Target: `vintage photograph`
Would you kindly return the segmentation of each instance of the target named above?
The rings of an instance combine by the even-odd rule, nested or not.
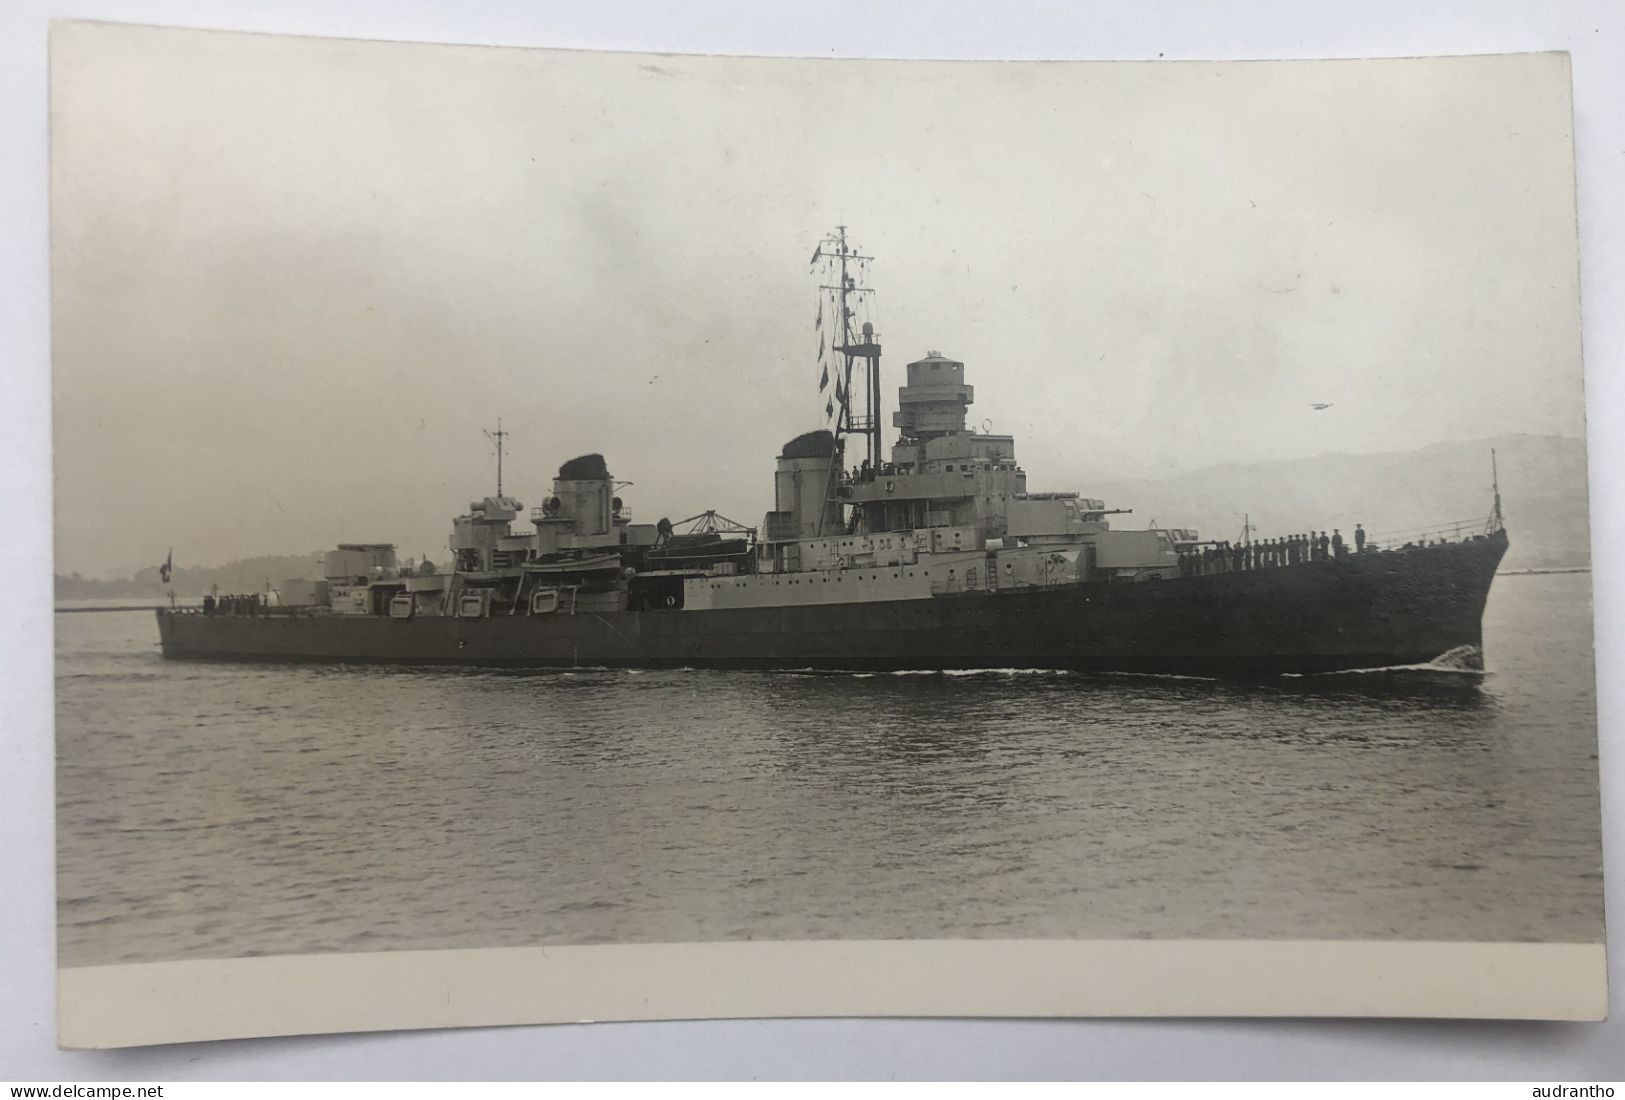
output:
[[[407,974],[498,950],[1018,942],[1059,959],[1074,944],[1405,950],[1409,960],[1464,958],[1469,946],[1517,945],[1576,1007],[1517,1006],[1520,970],[1488,1015],[1600,1015],[1604,996],[1601,835],[1570,77],[1565,54],[1301,62],[889,62],[669,56],[292,38],[71,22],[54,25],[50,63],[59,959],[65,1040],[91,1046],[240,1034],[204,1021],[140,1030],[170,965],[297,959],[301,974],[366,957]],[[1412,999],[1395,954],[1357,1013],[1321,978],[1253,1014],[1454,1014]],[[1077,1012],[1189,1011],[1201,971],[1142,963]],[[275,1030],[519,1022],[550,1017],[496,1008],[472,1016],[329,1018],[296,1002]],[[781,1002],[727,998],[703,1014],[762,1015]],[[1020,987],[990,992],[988,1014],[1024,1014]],[[229,982],[198,1014],[235,1012]]]

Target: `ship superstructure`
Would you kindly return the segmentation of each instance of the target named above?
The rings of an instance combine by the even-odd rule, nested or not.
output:
[[[1116,529],[1109,518],[1127,512],[1074,492],[1030,492],[1013,437],[968,426],[974,395],[964,363],[934,351],[908,363],[890,422],[896,442],[883,449],[880,339],[857,307],[873,295],[862,279],[868,263],[839,230],[819,243],[819,384],[827,425],[789,439],[775,460],[772,507],[754,528],[706,511],[681,521],[635,522],[602,454],[582,455],[560,465],[549,496],[530,510],[502,490],[503,430],[497,426],[498,488],[453,520],[446,566],[398,565],[389,543],[345,543],[325,556],[323,579],[282,608],[248,604],[158,613],[166,656],[353,661],[850,668],[1050,667],[1231,673],[1305,671],[1417,662],[1478,650],[1484,599],[1506,543],[1498,502],[1482,533],[1399,548],[1328,545],[1323,536],[1214,542],[1182,528]]]

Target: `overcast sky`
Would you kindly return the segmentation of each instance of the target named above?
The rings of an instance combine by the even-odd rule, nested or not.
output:
[[[838,221],[872,255],[888,414],[906,362],[934,348],[964,361],[977,395],[971,421],[1014,434],[1033,489],[1089,489],[1090,478],[1154,477],[1222,462],[1413,447],[1514,432],[1584,434],[1567,59],[1554,55],[1439,60],[1223,63],[973,63],[750,60],[383,44],[63,24],[52,35],[54,323],[58,569],[100,576],[158,562],[170,544],[185,565],[376,539],[441,559],[452,515],[495,487],[486,427],[510,428],[509,492],[539,504],[560,461],[600,450],[640,520],[712,509],[754,525],[772,502],[772,459],[785,439],[821,424],[811,248]]]

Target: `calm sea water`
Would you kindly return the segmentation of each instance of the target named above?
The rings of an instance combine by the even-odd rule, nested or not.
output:
[[[827,675],[681,671],[525,673],[165,663],[150,612],[57,615],[60,959],[65,965],[265,954],[576,943],[764,939],[962,937],[1325,938],[1599,941],[1604,931],[1588,574],[1498,577],[1486,619],[1487,675],[1403,672],[1289,679],[1253,686],[1184,679],[1057,674]]]

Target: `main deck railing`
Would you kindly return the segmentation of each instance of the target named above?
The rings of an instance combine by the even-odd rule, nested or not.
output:
[[[1486,533],[1485,521],[1480,518],[1436,522],[1415,527],[1372,532],[1369,536],[1368,548],[1399,549],[1407,545],[1425,545],[1436,542],[1457,542],[1471,536]]]

